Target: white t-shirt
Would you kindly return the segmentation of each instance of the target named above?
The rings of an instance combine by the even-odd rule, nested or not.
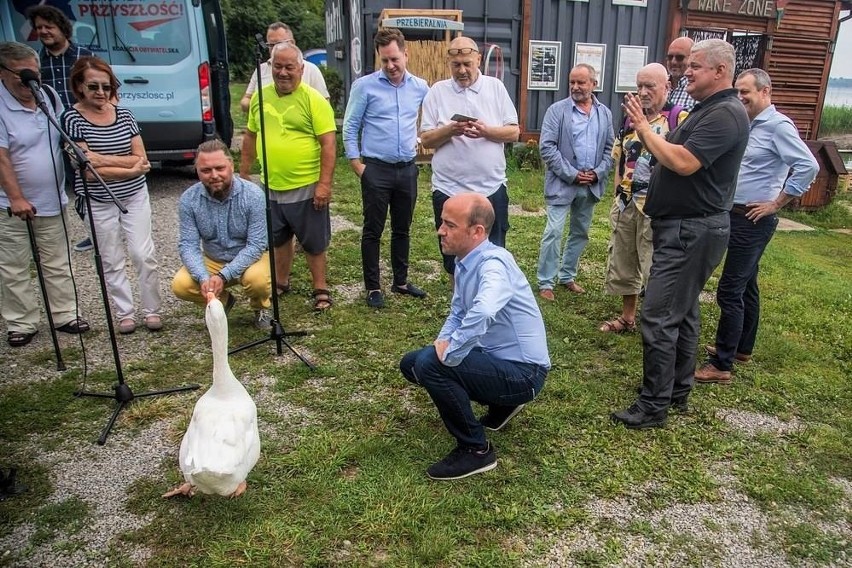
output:
[[[450,196],[466,191],[474,191],[489,197],[507,182],[504,143],[490,141],[483,138],[475,139],[462,136],[455,136],[436,149],[432,159],[432,189]],[[496,78],[480,74],[476,82],[468,88],[460,88],[452,78],[435,83],[425,97],[422,109],[421,132],[430,130],[451,123],[451,117],[457,113],[476,118],[490,126],[518,125],[518,116],[504,84]]]
[[[318,67],[309,61],[304,60],[304,67],[302,81],[315,89],[327,100],[330,96],[322,73]],[[262,87],[273,83],[271,66],[268,61],[261,64]],[[252,95],[255,91],[257,87],[257,70],[252,75],[246,90],[245,95]]]

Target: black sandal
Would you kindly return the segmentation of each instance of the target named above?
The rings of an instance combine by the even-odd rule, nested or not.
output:
[[[10,347],[23,347],[30,343],[38,332],[36,331],[29,333],[17,331],[9,331],[7,334],[7,341]]]
[[[75,319],[61,326],[56,328],[60,332],[71,334],[80,334],[89,331],[90,328],[88,322],[81,318],[75,318]]]
[[[289,281],[287,283],[283,285],[279,284],[276,285],[277,289],[277,293],[279,297],[280,296],[284,294],[288,294],[291,290],[291,285]]]
[[[313,305],[314,311],[320,312],[332,308],[333,302],[329,291],[325,289],[314,289],[312,295],[314,299]]]

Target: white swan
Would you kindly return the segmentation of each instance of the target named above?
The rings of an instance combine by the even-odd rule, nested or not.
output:
[[[256,405],[246,390],[233,374],[228,364],[228,325],[223,305],[212,293],[208,293],[208,301],[205,320],[211,337],[213,360],[213,382],[210,388],[196,403],[192,417],[180,447],[179,465],[185,480],[184,484],[162,496],[169,497],[180,494],[191,496],[197,492],[234,497],[242,495],[247,488],[246,477],[258,460],[260,451],[260,439],[258,430]]]

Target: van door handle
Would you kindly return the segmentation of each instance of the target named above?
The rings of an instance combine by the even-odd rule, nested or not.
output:
[[[145,84],[149,83],[149,80],[139,77],[135,77],[137,78],[130,78],[123,81],[127,84]]]

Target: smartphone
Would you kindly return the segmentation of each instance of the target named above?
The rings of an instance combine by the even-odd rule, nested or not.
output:
[[[475,118],[456,113],[451,118],[451,120],[458,122],[475,122],[478,120]]]

